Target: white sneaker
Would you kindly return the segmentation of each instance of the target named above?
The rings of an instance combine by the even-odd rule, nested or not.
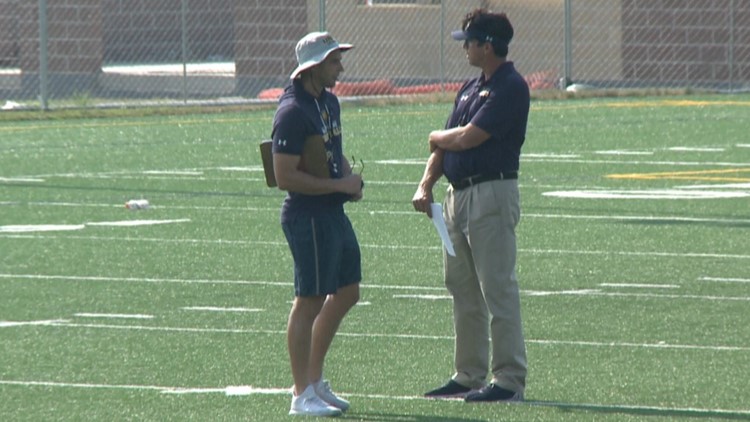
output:
[[[303,393],[298,396],[293,396],[289,415],[323,416],[339,416],[343,413],[340,409],[329,405],[316,395],[315,391],[312,384],[305,389]]]
[[[339,409],[342,411],[346,411],[350,406],[349,402],[337,396],[333,393],[331,389],[328,381],[324,380],[320,380],[317,382],[312,384],[317,395],[319,397],[326,403]]]

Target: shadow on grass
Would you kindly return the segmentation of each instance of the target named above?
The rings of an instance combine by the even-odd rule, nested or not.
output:
[[[370,422],[487,422],[483,419],[469,418],[445,417],[430,415],[398,414],[392,413],[350,413],[337,418],[337,420],[352,420]]]
[[[589,224],[597,223],[606,224],[618,223],[631,225],[676,226],[731,227],[744,228],[750,228],[750,219],[745,216],[738,217],[734,215],[703,215],[699,216],[692,214],[675,214],[667,216],[644,216],[630,215],[631,210],[611,208],[605,210],[601,208],[572,208],[568,209],[560,208],[540,207],[526,213],[532,215],[547,212],[551,219],[557,216],[561,219],[569,218],[587,220]]]
[[[174,196],[201,197],[257,197],[280,196],[280,191],[274,188],[261,188],[257,190],[232,192],[216,191],[182,190],[172,189],[145,188],[121,187],[109,185],[101,186],[86,186],[72,185],[50,184],[10,183],[0,183],[0,186],[7,187],[29,189],[27,188],[62,190],[89,191],[120,192],[128,193],[122,197],[137,195],[156,194]]]
[[[624,414],[634,416],[647,416],[671,418],[727,420],[733,420],[750,421],[750,410],[736,410],[685,408],[674,408],[650,406],[623,405],[584,404],[536,401],[525,401],[525,405],[544,407],[556,408],[561,411],[570,413],[578,411],[607,414]]]
[[[623,221],[623,224],[640,225],[665,226],[678,226],[676,225],[688,226],[723,227],[746,228],[750,228],[750,219],[742,219],[720,218],[712,221],[707,219],[683,220],[678,220],[666,218],[662,219],[656,218],[655,219],[643,220],[635,220]]]

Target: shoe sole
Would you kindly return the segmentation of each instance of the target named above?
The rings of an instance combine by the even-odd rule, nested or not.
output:
[[[335,417],[340,416],[344,413],[339,409],[339,412],[319,413],[299,411],[296,411],[290,410],[289,415],[292,416],[304,416],[327,417]]]
[[[432,399],[463,399],[468,395],[479,391],[480,390],[475,390],[473,389],[464,393],[449,394],[441,395],[424,395],[425,398]]]
[[[485,400],[464,400],[468,403],[512,403],[523,402],[524,400],[523,395],[514,395],[514,396],[507,399]]]
[[[342,405],[340,405],[331,401],[328,401],[322,398],[321,399],[321,400],[330,406],[338,409],[342,411],[342,412],[346,412],[350,407],[350,404]]]

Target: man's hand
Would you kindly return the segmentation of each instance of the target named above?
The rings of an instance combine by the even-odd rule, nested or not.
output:
[[[412,199],[412,203],[416,211],[422,212],[426,213],[429,218],[432,218],[432,213],[431,206],[433,199],[432,190],[420,185],[414,195]]]
[[[360,201],[363,197],[363,195],[364,181],[361,181],[360,188],[359,192],[353,195],[352,195],[350,200],[351,202],[355,202]],[[360,173],[360,177],[361,179],[361,175]]]
[[[362,195],[362,190],[363,184],[361,175],[354,173],[349,174],[340,179],[337,179],[338,187],[339,191],[353,196],[359,195],[360,199]]]

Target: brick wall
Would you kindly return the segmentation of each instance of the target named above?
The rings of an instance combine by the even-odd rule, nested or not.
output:
[[[102,39],[101,8],[98,0],[68,0],[64,2],[54,1],[49,2],[47,15],[48,19],[48,36],[49,68],[51,72],[62,73],[94,73],[100,70],[102,63]],[[39,25],[38,2],[23,1],[20,7],[20,18],[19,22],[22,44],[21,68],[26,71],[37,70],[39,66]]]
[[[90,92],[95,89],[96,78],[101,70],[102,62],[102,36],[101,9],[99,0],[49,1],[47,13],[48,21],[48,57],[49,87],[51,96]],[[22,1],[19,6],[18,21],[20,36],[20,65],[22,72],[22,90],[35,92],[39,83],[40,53],[38,2],[32,1]]]
[[[152,62],[178,62],[182,56],[182,0],[102,0],[103,10],[104,34],[104,58],[106,63]],[[186,3],[186,40],[188,61],[204,61],[231,60],[234,56],[233,48],[234,4],[255,4],[255,1],[239,0],[191,0]]]
[[[734,50],[730,44],[730,11],[731,0],[622,0],[624,78],[641,81],[683,81],[692,82],[728,80],[730,75],[729,58],[733,53],[735,62],[733,72],[735,80],[750,81],[750,2],[735,2],[734,27]]]
[[[0,66],[9,67],[13,67],[18,66],[19,45],[17,19],[18,13],[18,2],[21,0],[11,0],[9,1],[0,1]]]
[[[253,96],[268,83],[286,84],[288,77],[297,65],[294,50],[297,41],[309,31],[315,29],[310,26],[310,22],[317,22],[317,15],[311,19],[307,0],[259,0],[252,2],[239,0],[235,7],[235,60],[238,92]]]
[[[129,63],[178,62],[182,55],[181,14],[183,4],[187,4],[188,61],[235,60],[237,95],[252,96],[265,87],[286,85],[290,71],[295,67],[294,44],[305,33],[319,28],[319,0],[188,0],[62,0],[49,0],[49,66],[53,96],[65,92],[95,92],[102,63]],[[572,67],[573,79],[625,85],[712,85],[732,83],[750,83],[750,0],[575,0],[574,4]],[[563,69],[563,0],[454,0],[443,2],[445,9],[431,3],[369,7],[355,0],[330,0],[327,5],[326,27],[340,40],[354,43],[358,48],[347,54],[345,78],[352,80],[390,78],[410,81],[463,78],[470,71],[459,43],[451,41],[448,33],[468,10],[480,5],[507,11],[517,28],[510,55],[523,73]],[[23,90],[30,96],[38,96],[39,48],[38,0],[0,0],[0,66],[18,66],[22,68]],[[445,19],[448,26],[440,39],[440,19]]]

